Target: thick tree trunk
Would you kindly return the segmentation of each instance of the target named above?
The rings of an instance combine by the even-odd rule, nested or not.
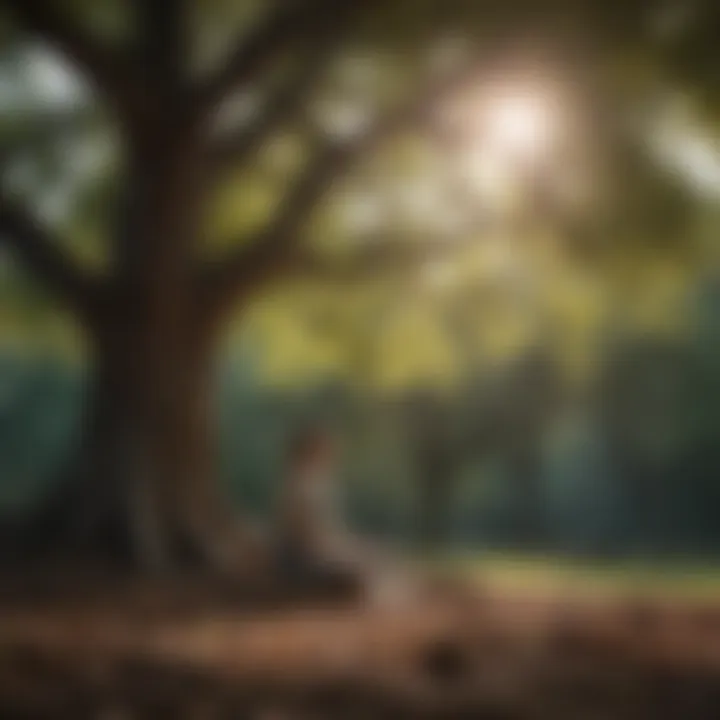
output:
[[[162,329],[115,319],[98,342],[93,382],[88,393],[82,445],[65,481],[59,483],[55,491],[39,509],[24,533],[25,548],[41,558],[57,553],[113,561],[154,570],[195,561],[204,565],[221,563],[220,555],[230,520],[219,497],[213,474],[213,454],[210,409],[211,353],[207,343],[196,334],[187,333],[182,343],[171,342]]]
[[[97,554],[156,569],[192,559],[204,565],[224,562],[225,543],[219,537],[229,528],[212,474],[213,454],[209,406],[213,341],[219,329],[203,309],[194,274],[198,222],[203,194],[198,182],[195,137],[188,131],[173,135],[173,127],[160,125],[156,133],[150,132],[134,150],[118,231],[116,269],[87,324],[93,351],[93,376],[87,399],[83,445],[67,479],[39,511],[25,537],[42,555],[55,550]]]
[[[234,550],[224,537],[233,530],[214,479],[210,397],[213,346],[223,320],[215,308],[209,308],[198,275],[198,248],[205,203],[203,130],[173,76],[132,120],[126,131],[127,175],[113,240],[112,272],[100,282],[92,307],[83,306],[83,315],[93,353],[92,380],[87,399],[83,446],[67,475],[26,526],[11,533],[14,546],[42,558],[57,552],[104,557],[153,568],[194,561],[204,566],[231,563]]]

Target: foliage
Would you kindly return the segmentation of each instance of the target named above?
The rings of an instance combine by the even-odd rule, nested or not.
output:
[[[689,309],[699,332],[685,340],[660,341],[629,336],[605,351],[593,383],[597,394],[579,399],[566,384],[560,408],[540,397],[534,411],[520,372],[503,363],[491,377],[486,371],[435,397],[433,437],[448,437],[443,478],[451,498],[446,541],[460,547],[516,547],[525,528],[518,524],[517,508],[523,503],[526,482],[512,473],[516,433],[540,445],[538,465],[530,468],[541,490],[539,511],[546,525],[529,547],[575,554],[622,555],[657,553],[708,555],[720,550],[716,519],[720,508],[717,409],[720,405],[717,353],[711,330],[718,326],[714,295],[708,288]],[[262,520],[272,517],[278,485],[283,476],[283,450],[288,434],[306,423],[321,421],[344,429],[345,458],[342,475],[351,523],[363,532],[405,543],[414,541],[418,528],[419,478],[414,458],[423,437],[413,435],[417,410],[409,416],[401,411],[405,402],[418,409],[417,398],[398,388],[371,395],[346,383],[320,380],[287,386],[264,382],[251,346],[242,351],[231,345],[218,369],[216,397],[220,467],[226,489],[245,512]],[[53,478],[53,470],[76,442],[83,388],[82,373],[75,364],[17,348],[2,354],[2,501],[5,508],[22,506]]]

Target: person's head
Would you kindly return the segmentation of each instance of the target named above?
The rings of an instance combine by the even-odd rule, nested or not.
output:
[[[293,475],[300,476],[309,476],[332,468],[336,462],[337,450],[335,439],[330,432],[322,428],[315,427],[304,429],[292,438],[288,448],[287,459],[288,466]]]

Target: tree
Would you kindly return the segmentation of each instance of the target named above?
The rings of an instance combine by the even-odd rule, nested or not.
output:
[[[45,547],[114,548],[132,560],[159,567],[191,556],[203,563],[224,564],[230,519],[212,481],[213,439],[208,406],[214,350],[233,313],[241,313],[261,291],[291,275],[376,271],[384,262],[386,248],[374,246],[360,258],[346,258],[340,266],[310,252],[303,242],[308,224],[335,184],[394,132],[425,117],[433,102],[477,75],[476,59],[432,81],[409,62],[402,84],[402,101],[378,114],[364,130],[345,142],[323,136],[308,121],[308,107],[342,46],[358,34],[375,50],[391,47],[410,58],[442,31],[482,19],[484,61],[522,26],[546,28],[550,17],[568,16],[565,3],[551,3],[541,18],[522,3],[481,11],[471,2],[378,3],[367,1],[300,0],[267,4],[220,67],[199,77],[191,61],[192,11],[211,13],[227,7],[222,3],[192,4],[185,0],[139,0],[99,5],[94,10],[117,9],[127,21],[106,39],[85,29],[78,13],[54,0],[2,0],[15,27],[54,46],[82,73],[115,121],[120,134],[123,168],[117,207],[108,219],[109,267],[89,273],[8,189],[0,197],[0,228],[3,242],[26,268],[74,314],[86,332],[92,356],[93,380],[85,416],[85,443],[64,484],[39,510],[28,537],[41,538]],[[288,126],[301,133],[309,160],[290,183],[264,228],[245,234],[222,259],[208,259],[202,252],[206,218],[215,192],[232,166],[251,167],[260,147],[279,130]],[[578,26],[612,31],[616,39],[634,31],[639,18],[653,3],[640,2],[626,10],[587,8],[574,16]],[[241,92],[259,88],[266,94],[255,122],[221,135],[213,127],[226,102]]]
[[[303,121],[308,100],[349,28],[371,3],[317,1],[280,3],[264,14],[222,67],[201,82],[192,77],[189,58],[190,5],[182,0],[129,2],[133,30],[125,43],[106,43],[86,32],[69,10],[50,0],[8,1],[3,3],[16,25],[60,50],[86,77],[113,114],[120,129],[125,166],[120,206],[109,224],[111,266],[106,273],[87,273],[36,218],[6,190],[0,202],[0,225],[3,241],[38,280],[68,307],[84,327],[92,350],[93,378],[85,420],[85,445],[65,484],[39,511],[30,535],[50,547],[69,545],[76,549],[111,548],[143,562],[162,566],[184,552],[207,562],[222,562],[218,537],[230,524],[212,482],[213,441],[207,408],[214,347],[232,310],[242,308],[259,290],[291,271],[317,266],[310,256],[300,254],[301,231],[337,176],[392,131],[416,115],[421,100],[418,96],[348,145],[311,138],[315,154],[286,193],[269,225],[220,262],[203,261],[200,250],[204,216],[215,184],[221,181],[229,163],[248,162],[278,125]],[[283,77],[254,125],[218,139],[211,131],[212,119],[227,97],[279,70]]]
[[[629,509],[632,515],[636,541],[661,549],[663,543],[679,542],[672,534],[688,530],[683,525],[683,494],[697,492],[694,466],[700,457],[707,462],[702,441],[702,428],[696,409],[703,404],[701,399],[711,386],[707,372],[699,361],[698,352],[687,343],[677,339],[645,338],[622,342],[606,359],[599,381],[599,412],[604,434],[616,459]],[[684,524],[689,525],[698,520],[694,518]]]

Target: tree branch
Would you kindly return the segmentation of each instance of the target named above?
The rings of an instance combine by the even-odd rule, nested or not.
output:
[[[415,270],[427,263],[446,258],[450,255],[470,246],[474,239],[467,235],[459,235],[451,241],[441,241],[434,239],[423,241],[401,241],[388,238],[380,238],[354,252],[348,257],[337,259],[304,249],[298,249],[292,256],[292,261],[287,263],[287,271],[282,278],[334,283],[361,282],[387,274],[394,274],[408,269]]]
[[[94,283],[48,235],[44,229],[21,207],[0,196],[0,245],[6,244],[18,261],[29,270],[32,275],[57,296],[68,302],[76,312],[86,316],[92,303],[94,291]]]
[[[209,156],[209,168],[212,174],[222,176],[224,170],[240,165],[260,147],[265,139],[285,123],[295,121],[305,106],[305,102],[313,90],[334,52],[343,41],[350,17],[348,12],[342,24],[338,18],[331,22],[324,22],[324,31],[308,46],[304,57],[295,62],[279,88],[266,104],[261,115],[253,125],[220,139],[211,150]]]
[[[244,291],[250,291],[262,285],[275,275],[284,273],[292,264],[295,254],[291,252],[298,229],[313,211],[331,182],[344,155],[339,149],[330,148],[319,155],[310,168],[304,172],[287,194],[278,211],[274,222],[249,244],[245,244],[229,257],[218,264],[203,270],[200,280],[202,294],[212,316],[219,313]]]
[[[277,275],[282,275],[291,270],[298,257],[296,250],[303,227],[335,180],[345,175],[357,161],[368,155],[388,137],[414,121],[420,120],[433,103],[457,90],[475,76],[477,63],[468,63],[463,69],[432,84],[427,90],[379,120],[365,133],[354,142],[343,145],[331,145],[318,153],[316,158],[290,189],[276,214],[275,221],[250,244],[245,243],[225,260],[210,268],[205,268],[201,274],[201,291],[212,315],[221,312],[232,304],[237,295],[252,291]]]
[[[186,0],[132,0],[138,28],[138,48],[143,64],[147,71],[152,73],[169,89],[166,85],[177,86],[183,81],[185,69],[184,63],[187,59],[188,41],[187,27],[189,16]]]
[[[348,10],[360,6],[362,0],[289,0],[281,3],[260,24],[248,40],[239,42],[226,63],[205,85],[200,91],[198,101],[204,109],[211,111],[234,90],[255,79],[283,53],[291,50],[295,43],[312,43],[319,33],[324,37],[327,27],[337,18],[344,16]]]
[[[30,33],[36,34],[57,48],[79,68],[101,92],[109,96],[112,101],[124,103],[137,94],[137,74],[131,69],[129,59],[125,54],[108,47],[97,44],[77,27],[70,16],[59,7],[59,3],[49,0],[0,0],[0,5],[8,10],[18,23]]]

